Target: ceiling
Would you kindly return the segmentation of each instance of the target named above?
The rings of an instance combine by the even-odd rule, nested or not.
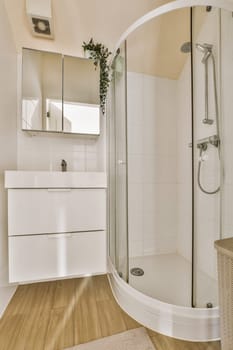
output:
[[[113,51],[117,42],[126,29],[136,20],[153,9],[172,0],[68,0],[52,0],[52,6],[55,38],[52,40],[34,37],[31,33],[30,28],[26,14],[25,4],[25,0],[4,0],[15,43],[16,49],[20,52],[23,47],[59,52],[69,55],[79,56],[83,56],[82,45],[83,41],[87,41],[92,37],[97,41],[101,42]],[[188,8],[183,10],[174,11],[149,22],[130,35],[128,42],[129,64],[129,69],[133,71],[175,79],[178,77],[187,58],[187,54],[180,53],[180,47],[185,41],[189,41],[190,16]]]
[[[188,55],[181,52],[180,48],[183,43],[190,41],[190,10],[185,8],[180,10],[174,11],[161,16],[152,20],[138,29],[129,36],[127,42],[128,69],[131,71],[175,79],[179,77],[181,71],[186,61]]]
[[[79,56],[83,56],[82,47],[83,41],[87,41],[92,37],[97,41],[104,43],[110,50],[114,50],[116,44],[122,34],[133,22],[152,9],[170,1],[166,0],[77,0],[52,0],[52,8],[54,25],[55,39],[53,40],[37,38],[32,36],[26,13],[25,4],[25,0],[4,0],[5,5],[12,30],[17,50],[21,51],[21,47],[25,47],[55,51]]]

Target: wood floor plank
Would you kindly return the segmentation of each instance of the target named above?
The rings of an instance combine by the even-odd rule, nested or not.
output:
[[[54,299],[53,308],[59,308],[69,306],[70,302],[70,300],[74,297],[75,293],[75,279],[68,279],[66,280],[61,280],[56,282],[56,285]]]
[[[49,320],[49,316],[52,304],[53,297],[54,293],[54,284],[44,283],[39,283],[28,286],[27,301],[26,307],[24,309],[24,318],[21,324],[20,330],[18,334],[17,341],[17,346],[22,349],[27,349],[42,348],[44,347],[44,341],[47,328],[47,324]]]
[[[110,286],[107,277],[106,279],[106,275],[102,275],[98,276],[95,276],[93,279],[95,288],[95,292],[96,300],[99,301],[111,300],[112,298],[112,294]]]
[[[93,278],[81,278],[76,281],[75,294],[74,320],[74,326],[75,330],[74,337],[75,344],[79,344],[91,341],[97,339],[101,337],[101,331],[100,329],[98,313],[94,287]]]
[[[29,293],[29,289],[28,286],[24,285],[19,287],[18,287],[14,295],[6,309],[4,313],[4,316],[10,315],[11,316],[13,315],[24,314],[26,305],[27,305],[27,297]]]
[[[64,312],[64,308],[57,308],[52,310],[50,314],[49,321],[45,338],[44,350],[60,350],[62,345],[64,342],[64,323],[63,318]]]
[[[44,349],[45,345],[46,333],[47,333],[48,325],[50,318],[50,313],[46,312],[42,312],[37,316],[33,318],[35,319],[30,318],[27,323],[24,323],[24,331],[19,334],[18,345],[23,343],[23,345],[22,349],[27,350],[39,350]],[[32,322],[32,325],[29,325],[30,322]]]
[[[59,350],[103,337],[111,335],[141,326],[121,309],[113,297],[106,275],[92,277],[48,282],[19,286],[17,290],[0,321],[0,350]],[[187,342],[164,336],[155,332],[148,330],[148,333],[157,350],[220,350],[220,342]]]
[[[142,326],[137,322],[137,321],[130,317],[127,313],[122,310],[121,311],[121,312],[123,316],[123,317],[127,330],[134,329]]]
[[[8,315],[4,315],[4,317],[1,321],[0,328],[0,340],[1,350],[11,350],[20,349],[18,345],[18,336],[20,332],[24,319],[24,316],[20,315],[12,315],[6,314]]]
[[[101,330],[102,337],[110,336],[110,335],[122,332],[127,330],[127,329],[121,310],[115,301],[115,300],[111,299],[113,300],[98,301],[97,304],[99,318]]]

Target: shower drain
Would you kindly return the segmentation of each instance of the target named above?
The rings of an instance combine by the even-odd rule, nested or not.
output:
[[[136,276],[140,276],[144,275],[144,273],[143,269],[142,269],[138,267],[135,267],[131,269],[130,272],[132,275]]]

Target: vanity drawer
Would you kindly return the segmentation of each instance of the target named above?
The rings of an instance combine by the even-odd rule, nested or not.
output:
[[[97,231],[95,232],[83,232],[68,234],[58,234],[9,237],[9,282],[26,282],[73,276],[80,276],[88,274],[93,274],[106,273],[106,231]]]
[[[106,229],[106,194],[105,189],[61,189],[8,189],[8,228],[9,236],[34,234],[53,233],[102,230]]]

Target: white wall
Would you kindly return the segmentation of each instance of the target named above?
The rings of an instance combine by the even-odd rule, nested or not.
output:
[[[128,147],[129,157],[128,161],[129,167],[129,242],[130,256],[136,256],[176,252],[177,219],[176,206],[177,201],[176,150],[176,81],[135,73],[128,73]]]
[[[101,133],[99,137],[85,137],[73,135],[39,134],[32,134],[18,130],[18,170],[46,170],[57,171],[61,170],[61,160],[64,159],[67,161],[67,171],[106,171],[106,123],[106,119],[102,115],[101,120]]]
[[[0,196],[1,200],[0,207],[0,317],[3,312],[12,294],[15,290],[15,287],[9,287],[8,282],[8,276],[7,231],[7,200],[6,191],[4,188],[4,169],[16,169],[16,164],[17,160],[16,155],[16,100],[16,87],[17,77],[16,68],[17,64],[16,50],[12,38],[11,29],[10,29],[3,1],[0,0],[0,75],[1,79],[0,90],[0,147],[1,151],[0,164]]]

